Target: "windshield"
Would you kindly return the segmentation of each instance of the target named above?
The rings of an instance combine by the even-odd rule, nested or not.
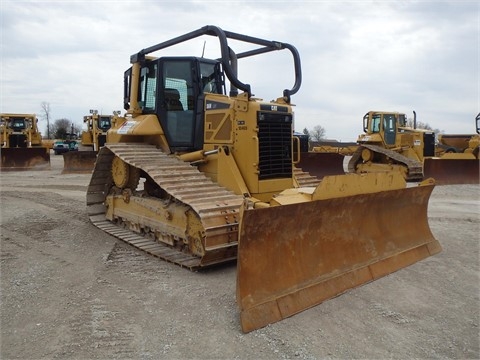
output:
[[[106,131],[110,129],[111,125],[111,123],[110,116],[100,116],[99,120],[98,121],[98,126],[101,130]]]
[[[380,131],[380,127],[381,115],[379,114],[374,114],[372,117],[371,126],[371,130],[373,133],[377,133]]]
[[[200,73],[201,71],[200,77],[202,82],[203,92],[222,94],[223,90],[221,82],[217,75],[219,72],[215,70],[220,64],[206,63],[200,62]]]
[[[26,129],[27,125],[26,124],[26,120],[22,118],[13,118],[11,122],[11,128],[15,130],[21,130]]]

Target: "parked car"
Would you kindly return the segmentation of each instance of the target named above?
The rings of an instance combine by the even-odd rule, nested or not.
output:
[[[62,141],[56,141],[53,145],[54,154],[57,155],[65,153],[69,151],[69,144],[66,143]]]

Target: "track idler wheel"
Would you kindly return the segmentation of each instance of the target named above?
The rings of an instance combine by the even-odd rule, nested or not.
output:
[[[116,186],[121,189],[129,188],[135,190],[139,182],[140,174],[139,169],[135,167],[130,165],[117,156],[115,156],[112,162],[112,175],[113,181]]]
[[[364,162],[366,162],[373,161],[374,155],[373,151],[367,148],[364,148],[361,153],[361,157]]]

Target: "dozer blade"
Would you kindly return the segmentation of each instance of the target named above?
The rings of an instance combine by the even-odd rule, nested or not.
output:
[[[42,147],[34,147],[30,148],[1,148],[1,171],[10,170],[50,170],[50,158],[49,149]]]
[[[76,173],[90,173],[93,171],[97,155],[97,152],[93,151],[72,151],[63,154],[64,163],[64,167],[61,174]]]
[[[237,266],[237,299],[241,312],[241,325],[245,333],[286,318],[360,285],[382,277],[441,251],[441,246],[433,236],[428,225],[427,212],[428,201],[434,185],[416,187],[365,194],[243,211],[243,215],[240,230]]]
[[[296,166],[316,177],[321,179],[325,176],[332,175],[340,175],[344,174],[343,162],[345,158],[343,155],[336,153],[307,152],[306,152],[301,153],[300,162]]]
[[[429,158],[424,160],[424,176],[434,178],[436,183],[440,185],[461,184],[480,184],[480,166],[479,168],[480,160],[478,159],[435,159]]]

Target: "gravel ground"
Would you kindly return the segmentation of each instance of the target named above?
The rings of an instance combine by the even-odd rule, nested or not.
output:
[[[241,333],[235,297],[235,265],[227,265],[203,272],[194,273],[145,254],[106,234],[89,223],[85,210],[85,193],[90,175],[62,175],[63,157],[52,155],[52,169],[48,171],[2,172],[0,176],[1,196],[1,340],[0,359],[9,359],[317,359],[322,358],[395,359],[418,358],[453,359],[480,359],[479,334],[480,185],[439,186],[434,189],[429,206],[429,221],[433,234],[443,246],[443,252],[374,282],[363,286],[283,321],[247,334]]]

